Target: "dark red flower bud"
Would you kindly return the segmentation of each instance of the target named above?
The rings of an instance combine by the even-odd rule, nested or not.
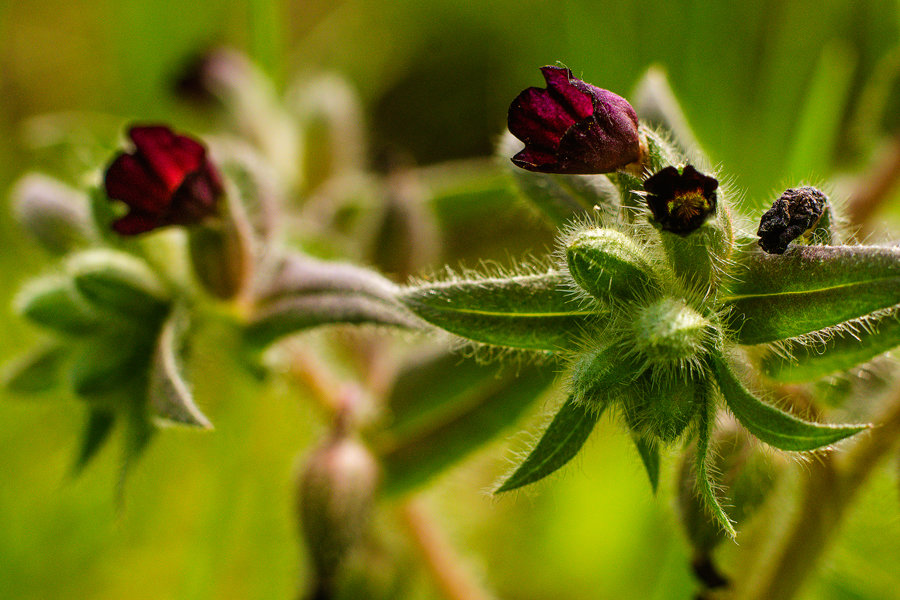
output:
[[[526,89],[511,103],[508,114],[508,129],[525,144],[525,148],[512,158],[512,163],[527,170],[550,173],[585,174],[613,172],[641,159],[642,153],[636,112],[626,100],[611,92],[596,87],[574,77],[568,68],[545,66],[541,70],[547,84],[547,89],[533,87]]]
[[[824,214],[828,200],[824,193],[813,187],[805,186],[797,188],[789,188],[774,202],[772,206],[762,217],[757,234],[760,238],[758,243],[765,252],[772,254],[783,254],[792,241],[815,229]]]
[[[683,235],[693,232],[701,226],[716,210],[717,202],[716,191],[719,182],[714,178],[700,173],[691,165],[687,165],[680,174],[677,168],[670,166],[659,171],[644,182],[644,188],[647,193],[647,202],[656,223],[664,230]]]
[[[224,192],[221,177],[207,157],[205,147],[194,139],[175,134],[166,126],[142,126],[130,128],[129,135],[135,146],[133,153],[120,153],[105,171],[105,186],[108,198],[122,201],[131,208],[127,215],[113,222],[113,230],[122,235],[135,235],[169,225],[188,225],[197,223],[217,212],[218,202]]]

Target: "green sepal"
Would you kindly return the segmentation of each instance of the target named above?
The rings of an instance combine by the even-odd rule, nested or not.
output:
[[[900,345],[900,321],[897,311],[892,311],[884,315],[870,319],[851,329],[838,328],[833,332],[826,330],[822,332],[825,337],[824,341],[806,340],[786,340],[783,350],[766,356],[762,361],[762,370],[769,378],[783,382],[799,382],[812,381],[831,374],[849,369],[866,362],[887,351]]]
[[[398,495],[412,491],[484,444],[517,420],[539,395],[543,393],[554,379],[556,369],[549,365],[532,365],[518,372],[507,372],[484,381],[481,385],[465,392],[466,398],[458,403],[457,410],[442,412],[439,416],[395,439],[387,439],[376,445],[384,468],[383,490],[389,495]]]
[[[596,298],[603,301],[618,300],[630,301],[639,298],[655,297],[659,292],[659,285],[652,267],[636,243],[623,233],[610,229],[591,228],[574,233],[565,240],[567,264],[571,276],[579,286]]]
[[[84,428],[78,454],[71,468],[73,477],[79,475],[103,447],[111,434],[115,424],[115,413],[111,410],[103,408],[92,408],[89,412]]]
[[[593,430],[606,405],[587,404],[576,400],[570,396],[547,427],[541,438],[521,464],[500,484],[495,493],[507,492],[539,481],[566,465],[580,450]]]
[[[19,294],[15,301],[15,310],[25,318],[38,325],[59,333],[76,336],[95,331],[103,323],[100,316],[77,291],[71,279],[63,276],[48,276],[30,281]]]
[[[194,402],[192,393],[183,373],[183,357],[185,346],[185,339],[189,325],[187,311],[180,307],[175,309],[163,325],[153,354],[152,365],[150,369],[148,393],[150,404],[158,416],[170,422],[206,429],[212,429],[212,425],[208,419],[199,409]]]
[[[142,390],[135,389],[130,398],[131,402],[127,404],[123,412],[124,424],[122,454],[116,486],[116,496],[119,507],[124,504],[125,485],[131,470],[147,448],[155,431],[147,410],[146,393]]]
[[[127,253],[105,249],[97,249],[75,255],[67,262],[67,269],[73,278],[76,289],[97,310],[137,325],[155,324],[167,311],[170,295],[163,282],[146,262]]]
[[[11,392],[23,394],[36,394],[54,389],[61,383],[63,367],[69,355],[68,348],[60,344],[50,343],[34,349],[22,356],[4,365],[2,377],[2,385]]]
[[[867,428],[867,425],[857,424],[838,425],[814,423],[800,419],[763,402],[746,389],[737,378],[721,356],[712,356],[710,361],[720,390],[729,408],[741,424],[752,434],[762,441],[779,449],[791,451],[809,451],[824,447],[853,435]]]
[[[657,444],[649,440],[642,436],[632,434],[632,438],[639,454],[648,477],[654,495],[658,489],[660,466],[660,452]]]
[[[730,274],[731,285],[721,300],[729,311],[729,324],[737,341],[742,344],[755,344],[787,339],[842,323],[897,304],[900,300],[900,247],[842,246],[791,246],[784,255],[771,255],[746,246],[738,256],[738,265]]]
[[[696,460],[696,471],[697,475],[696,484],[699,495],[713,520],[720,525],[725,534],[734,539],[736,535],[734,524],[721,505],[714,488],[709,470],[709,466],[713,459],[709,449],[715,415],[715,404],[708,399],[700,413]]]
[[[398,301],[399,290],[393,283],[371,270],[344,263],[317,260],[303,255],[296,254],[284,257],[275,275],[261,290],[258,308],[247,324],[244,332],[245,342],[252,348],[263,348],[282,337],[319,326],[339,324],[369,324],[414,329],[424,325]]]
[[[533,350],[556,351],[577,348],[581,333],[604,315],[597,308],[581,306],[573,297],[566,276],[556,271],[549,271],[543,274],[500,278],[473,279],[420,285],[408,289],[401,297],[402,302],[415,314],[433,325],[472,341],[493,345]]]
[[[77,347],[69,374],[73,391],[79,396],[92,401],[104,402],[108,396],[124,387],[129,387],[136,380],[141,380],[146,377],[152,345],[150,340],[130,332],[123,332],[90,337]]]

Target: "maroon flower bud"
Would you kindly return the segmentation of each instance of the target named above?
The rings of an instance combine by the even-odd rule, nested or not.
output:
[[[541,172],[569,174],[585,174],[613,172],[641,159],[642,149],[638,129],[638,118],[632,106],[622,97],[574,78],[570,70],[566,68],[547,66],[540,69],[547,83],[547,89],[533,87],[526,89],[511,103],[508,114],[508,129],[525,144],[525,148],[512,158],[513,163],[524,169]]]
[[[715,191],[719,182],[714,178],[700,173],[691,165],[687,165],[681,173],[673,166],[666,167],[644,181],[644,188],[647,193],[646,199],[653,216],[653,220],[664,230],[683,235],[693,232],[701,226],[716,211],[717,199]]]
[[[132,153],[121,153],[112,161],[105,174],[105,188],[110,199],[120,200],[129,206],[130,212],[113,223],[113,230],[122,235],[135,235],[170,225],[188,225],[197,223],[217,212],[218,202],[224,192],[221,177],[207,157],[205,147],[192,138],[175,134],[166,126],[143,126],[130,128],[129,135],[136,148]]]

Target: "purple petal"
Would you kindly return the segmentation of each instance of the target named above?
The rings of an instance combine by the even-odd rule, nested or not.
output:
[[[558,160],[553,153],[545,152],[532,148],[525,148],[514,156],[511,160],[516,166],[528,170],[544,172],[559,172],[554,169],[554,165],[558,164]]]
[[[187,137],[174,134],[167,126],[145,126],[134,127],[129,131],[129,135],[134,142],[137,149],[137,154],[146,160],[153,170],[166,184],[170,192],[174,192],[181,184],[187,174],[200,168],[205,160],[205,148],[197,142]]]
[[[510,106],[508,117],[508,128],[517,137],[528,145],[534,145],[549,149],[555,149],[566,130],[577,121],[568,111],[567,107],[559,103],[548,90],[533,87],[525,90],[516,98]]]
[[[576,82],[598,91],[603,91],[574,78],[570,70],[566,68],[547,66],[540,68],[550,90],[559,100],[564,103],[577,120],[583,119],[591,115],[595,111],[591,92],[576,86]]]
[[[155,215],[138,211],[133,211],[112,223],[112,229],[121,235],[129,236],[144,233],[152,230],[160,225],[159,217]]]
[[[169,192],[163,182],[150,172],[144,163],[131,154],[120,154],[107,169],[105,176],[105,186],[108,196],[113,199],[120,200],[132,207],[147,212],[156,213],[164,210],[169,202]]]

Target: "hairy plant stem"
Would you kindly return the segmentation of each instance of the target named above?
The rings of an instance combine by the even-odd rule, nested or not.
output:
[[[460,558],[429,515],[420,500],[414,498],[401,505],[398,511],[410,537],[441,596],[446,600],[491,600],[491,596],[473,579]]]
[[[839,528],[842,518],[868,477],[880,462],[900,441],[900,388],[898,388],[875,420],[876,426],[842,455],[830,454],[822,456],[810,465],[793,520],[760,567],[739,581],[735,597],[744,600],[786,600],[793,597],[813,571],[819,558],[827,550],[830,537]]]

